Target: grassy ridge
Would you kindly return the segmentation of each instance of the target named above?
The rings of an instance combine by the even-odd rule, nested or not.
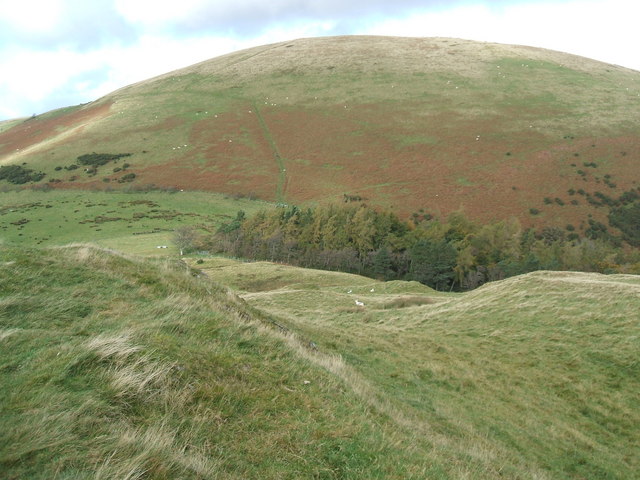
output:
[[[640,280],[635,276],[539,272],[491,284],[466,294],[442,294],[411,282],[377,282],[351,275],[304,270],[265,263],[244,263],[207,258],[199,271],[170,260],[145,260],[85,244],[39,250],[3,248],[0,252],[0,464],[4,478],[347,478],[522,479],[633,478],[639,466],[635,452],[640,439],[638,411],[640,376],[637,361]],[[244,301],[216,282],[231,280]]]
[[[0,470],[3,478],[293,478],[410,478],[426,469],[424,460],[405,453],[399,444],[409,445],[382,417],[369,411],[342,381],[304,358],[304,348],[295,338],[279,335],[255,312],[220,287],[192,276],[184,265],[144,261],[93,247],[81,245],[42,251],[7,250],[1,251],[0,278],[0,431]]]
[[[328,276],[319,276],[315,285],[303,269],[296,279],[294,269],[262,263],[221,266],[218,260],[211,260],[210,275],[225,281],[234,273],[235,286],[249,303],[288,322],[323,348],[340,354],[364,378],[373,380],[381,395],[393,403],[393,410],[412,417],[416,431],[423,430],[442,448],[456,449],[468,464],[486,473],[469,473],[470,478],[498,477],[519,478],[634,478],[639,466],[634,452],[640,441],[637,405],[640,400],[640,371],[636,357],[639,347],[640,278],[636,276],[538,272],[490,284],[467,294],[446,294],[409,288],[405,282],[359,282],[347,275],[331,283]],[[264,285],[276,286],[257,291],[251,275],[259,272]],[[366,306],[356,307],[356,298]]]

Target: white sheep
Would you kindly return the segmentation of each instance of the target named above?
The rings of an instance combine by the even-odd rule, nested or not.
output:
[[[355,304],[358,306],[363,307],[364,305],[364,303],[358,300],[355,300]]]

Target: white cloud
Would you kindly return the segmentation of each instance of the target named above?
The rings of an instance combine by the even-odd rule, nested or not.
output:
[[[387,20],[366,29],[366,33],[385,35],[429,36],[442,36],[484,41],[534,46],[567,52],[640,70],[640,56],[635,53],[640,42],[640,31],[637,27],[637,20],[640,16],[640,3],[623,0],[591,1],[577,1],[561,2],[533,2],[493,8],[486,5],[476,5],[462,6],[438,12],[427,12],[400,19]]]
[[[0,115],[5,118],[26,115],[29,110],[35,109],[58,91],[68,85],[69,81],[75,77],[92,71],[100,66],[100,59],[90,55],[82,54],[68,50],[44,51],[25,51],[18,48],[3,56],[0,68],[3,73],[0,77],[0,90],[4,98],[1,106]],[[34,107],[25,111],[25,105]]]
[[[567,0],[563,1],[411,0],[355,0],[348,2],[341,0],[236,0],[232,2],[213,0],[90,0],[21,0],[13,2],[0,1],[0,119],[39,112],[53,108],[91,100],[128,84],[243,48],[296,38],[338,34],[372,34],[406,36],[444,36],[494,42],[523,44],[564,51],[640,70],[640,56],[636,52],[640,39],[640,31],[635,24],[640,16],[640,3],[633,0]]]
[[[116,9],[128,22],[152,28],[172,23],[179,23],[198,13],[199,10],[205,7],[207,3],[213,3],[205,0],[182,0],[178,3],[176,2],[152,0],[115,0],[115,5]]]
[[[64,6],[63,0],[17,0],[19,1],[4,2],[0,3],[0,19],[3,19],[14,28],[27,32],[37,32],[53,30],[63,14]]]

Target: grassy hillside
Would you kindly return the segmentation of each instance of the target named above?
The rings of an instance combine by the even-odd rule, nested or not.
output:
[[[0,477],[9,479],[92,478],[106,479],[169,478],[410,478],[429,469],[428,462],[411,454],[409,439],[381,414],[370,410],[342,379],[319,367],[301,342],[272,328],[269,318],[253,310],[223,288],[192,275],[181,263],[147,261],[84,245],[46,250],[0,250],[0,431]]]
[[[540,49],[439,38],[337,37],[294,40],[233,53],[124,88],[92,103],[43,114],[0,131],[0,165],[21,164],[47,174],[43,182],[54,180],[59,187],[117,185],[127,173],[135,173],[134,183],[149,183],[180,188],[256,195],[262,199],[288,203],[317,202],[354,194],[407,215],[420,209],[442,216],[460,208],[479,221],[516,216],[526,225],[578,225],[590,215],[606,224],[606,211],[566,192],[582,189],[588,193],[602,192],[614,197],[637,185],[640,138],[637,121],[640,110],[640,73],[578,57]],[[123,161],[109,163],[92,172],[65,170],[81,155],[91,153],[130,153],[128,170],[115,171]]]
[[[465,461],[465,473],[471,478],[636,478],[639,464],[635,452],[640,442],[639,418],[636,406],[640,401],[640,373],[636,356],[639,347],[640,278],[636,276],[538,272],[487,285],[467,294],[440,294],[421,285],[402,282],[373,282],[359,277],[319,272],[314,283],[312,271],[264,263],[238,264],[213,258],[203,265],[211,278],[232,282],[248,303],[283,320],[288,326],[314,340],[321,350],[340,354],[374,393],[391,417],[410,424],[416,435],[428,437],[438,451],[456,451]],[[261,279],[262,287],[256,288],[254,275]],[[355,300],[365,304],[358,308]]]
[[[175,254],[176,250],[171,240],[173,230],[184,225],[191,225],[210,230],[233,218],[239,210],[252,213],[265,206],[264,202],[259,202],[204,192],[110,192],[70,190],[36,191],[26,190],[0,192],[0,245],[43,246],[61,245],[73,242],[92,242],[99,245],[137,254]],[[168,249],[156,249],[164,244]]]
[[[637,364],[639,277],[540,272],[489,285],[468,294],[441,294],[413,282],[374,282],[351,275],[209,259],[198,272],[177,261],[141,259],[82,244],[46,249],[0,250],[0,469],[3,478],[274,478],[522,479],[633,478],[637,471],[639,373]],[[244,301],[215,281],[232,278]],[[256,285],[251,275],[256,274],[279,285]],[[356,308],[354,298],[366,304]]]

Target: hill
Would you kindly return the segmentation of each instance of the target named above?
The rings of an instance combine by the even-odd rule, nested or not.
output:
[[[1,249],[0,256],[0,466],[3,478],[336,478],[422,478],[521,479],[633,478],[637,471],[639,376],[637,358],[640,281],[635,276],[539,272],[491,284],[466,294],[442,294],[411,282],[375,282],[352,275],[309,271],[265,263],[248,264],[209,258],[196,270],[179,261],[142,259],[86,244],[44,249]],[[220,284],[235,278],[235,294]],[[279,283],[256,285],[253,276]]]
[[[293,330],[313,340],[321,350],[340,354],[352,371],[350,375],[367,385],[364,396],[399,422],[408,422],[417,436],[429,439],[435,451],[457,451],[463,465],[447,471],[452,478],[636,478],[637,462],[632,451],[640,439],[636,405],[640,399],[640,372],[634,352],[639,348],[637,314],[640,296],[640,276],[540,271],[492,283],[465,294],[438,293],[420,284],[403,282],[376,282],[350,275],[319,273],[314,283],[312,271],[265,263],[234,263],[228,260],[210,259],[200,266],[214,279],[233,282],[238,292],[249,304],[282,320]],[[257,288],[252,273],[263,279],[263,288]]]
[[[0,421],[0,476],[5,479],[94,478],[102,479],[219,478],[406,478],[425,467],[422,459],[413,459],[390,439],[400,434],[381,414],[369,411],[343,381],[317,365],[299,339],[279,333],[270,320],[220,286],[201,279],[180,262],[150,261],[84,245],[44,250],[0,250]],[[404,466],[389,463],[388,457],[400,460]],[[406,434],[397,439],[408,447]]]
[[[587,217],[606,224],[609,206],[597,193],[613,199],[638,186],[639,128],[635,120],[640,113],[640,72],[557,52],[532,48],[441,38],[335,37],[294,40],[233,53],[121,89],[90,104],[62,109],[0,126],[0,165],[19,165],[47,175],[42,181],[64,189],[147,184],[248,195],[284,203],[320,202],[328,199],[359,198],[407,216],[421,209],[440,216],[462,208],[471,218],[482,221],[516,217],[525,225],[587,228]],[[81,156],[95,152],[114,155],[132,154],[100,165],[90,162],[70,171]]]

